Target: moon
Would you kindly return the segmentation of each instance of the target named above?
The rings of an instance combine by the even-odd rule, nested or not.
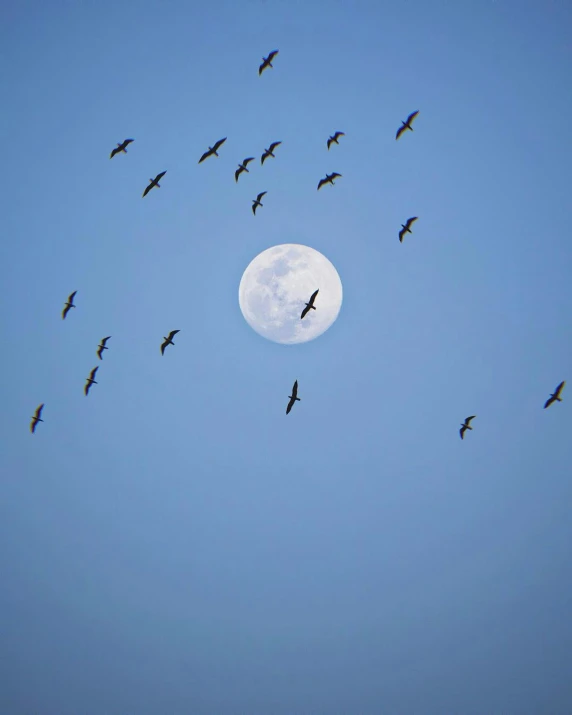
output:
[[[324,333],[336,320],[341,308],[343,294],[341,280],[333,264],[317,250],[301,244],[281,244],[263,251],[254,258],[243,273],[239,287],[239,305],[245,320],[257,333],[274,342],[285,344],[296,344],[310,341]],[[316,310],[311,310],[301,321],[301,313],[313,293],[318,288],[319,292],[314,303]]]

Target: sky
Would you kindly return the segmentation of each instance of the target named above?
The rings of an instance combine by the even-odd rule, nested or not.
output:
[[[546,411],[542,404],[562,379],[572,381],[570,200],[571,4],[564,2],[221,0],[198,2],[23,0],[0,9],[2,196],[0,259],[3,347],[0,470],[0,714],[5,715],[231,715],[527,714],[572,712],[570,544],[572,391]],[[290,346],[269,342],[252,330],[239,312],[238,287],[243,271],[258,253],[280,243],[305,243],[332,260],[343,282],[344,302],[336,324],[312,343]],[[281,139],[276,156],[234,182],[237,163]],[[112,335],[89,397],[82,393],[100,338]],[[208,145],[228,136],[218,158],[196,163]],[[400,122],[420,109],[413,131],[394,141]],[[279,48],[274,67],[258,77],[260,58]],[[127,137],[136,139],[125,154],[109,160],[110,149]],[[396,235],[408,216],[420,217],[402,245]],[[160,188],[140,198],[149,178],[166,169]],[[31,436],[29,419],[41,401],[44,421]],[[77,308],[62,322],[62,304],[74,289]],[[284,415],[294,378],[302,401]],[[334,170],[344,177],[316,192],[318,180]],[[163,357],[158,350],[164,334],[181,330]],[[265,189],[264,208],[252,216],[251,199]],[[459,424],[474,413],[473,430],[459,440]],[[328,152],[325,140],[338,129],[347,135]]]

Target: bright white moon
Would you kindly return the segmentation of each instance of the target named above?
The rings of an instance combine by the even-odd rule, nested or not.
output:
[[[342,283],[334,266],[324,255],[312,248],[299,244],[282,244],[263,251],[248,265],[242,277],[239,288],[239,304],[244,317],[253,329],[267,339],[284,344],[292,344],[310,341],[325,332],[337,318],[342,304]],[[316,310],[312,310],[301,320],[301,313],[315,289],[320,289],[315,301]]]

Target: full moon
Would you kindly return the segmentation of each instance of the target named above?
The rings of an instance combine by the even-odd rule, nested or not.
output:
[[[336,320],[342,304],[342,283],[334,266],[326,257],[316,250],[302,244],[282,244],[268,249],[256,256],[244,271],[239,288],[239,304],[244,318],[253,329],[267,339],[284,344],[295,344],[313,340],[327,330]],[[301,321],[301,312],[316,289],[320,289],[314,304],[316,310],[311,310]]]

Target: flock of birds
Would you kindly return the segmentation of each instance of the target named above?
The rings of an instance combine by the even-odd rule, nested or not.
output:
[[[396,141],[407,131],[413,131],[412,123],[419,114],[419,109],[410,114],[396,131]],[[208,148],[200,157],[199,164],[212,156],[219,156],[218,151],[228,138],[224,137]],[[555,402],[562,402],[561,393],[566,383],[562,380],[544,404],[544,410]],[[260,77],[267,68],[273,68],[272,62],[280,51],[274,49],[267,57],[263,57],[258,72]],[[275,158],[275,149],[283,143],[275,140],[266,148],[261,156],[261,166],[270,157]],[[300,319],[303,320],[311,310],[316,310],[314,303],[319,292],[319,288],[313,292],[301,313]],[[154,188],[160,188],[160,181],[167,172],[163,171],[150,180],[143,193],[143,198]],[[298,380],[293,385],[285,413],[289,414],[296,401],[301,401],[298,396]],[[30,431],[34,433],[39,422],[44,421],[41,417],[44,406],[44,402],[36,408],[30,426]],[[239,164],[235,174],[235,181],[238,182],[240,175],[245,172],[249,174],[248,164],[256,159],[248,156]],[[120,153],[127,153],[127,146],[135,141],[128,137],[111,151],[110,160]],[[398,236],[401,243],[406,233],[412,233],[411,227],[418,217],[409,217],[401,227]],[[337,172],[332,172],[319,181],[317,188],[319,190],[326,184],[334,185],[335,180],[343,175]],[[73,301],[78,291],[74,291],[69,295],[62,312],[62,319],[65,319],[71,309],[76,307]],[[97,383],[95,379],[99,366],[91,370],[84,387],[84,394],[88,396],[91,386]],[[163,337],[160,349],[162,356],[168,344],[174,346],[173,337],[181,330],[172,330],[167,337]],[[459,431],[461,439],[464,439],[465,431],[473,429],[470,423],[477,416],[471,415],[464,420]],[[341,131],[337,131],[326,140],[328,151],[333,144],[339,145],[339,139],[346,134]],[[261,191],[252,202],[252,212],[255,216],[257,208],[263,206],[261,201],[268,191]],[[103,351],[108,349],[106,343],[112,336],[103,338],[97,348],[96,353],[99,359],[103,360]]]

